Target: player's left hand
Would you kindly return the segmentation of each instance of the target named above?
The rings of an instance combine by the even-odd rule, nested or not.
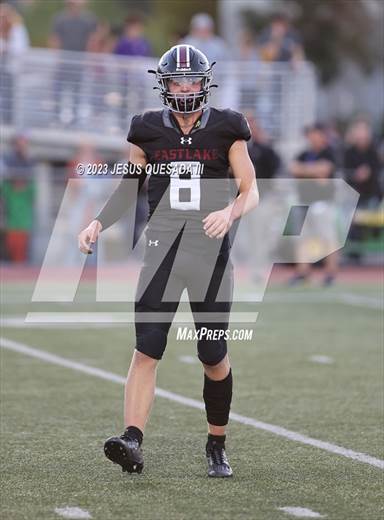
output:
[[[224,237],[231,227],[233,222],[232,213],[232,207],[227,207],[222,210],[216,211],[209,214],[203,219],[203,228],[207,236],[211,238],[215,238],[219,239]]]

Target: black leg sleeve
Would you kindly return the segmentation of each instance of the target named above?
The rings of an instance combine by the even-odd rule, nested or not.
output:
[[[211,380],[204,373],[204,383],[203,396],[205,404],[207,419],[208,423],[212,425],[224,426],[228,423],[232,394],[233,381],[231,368],[225,379],[218,381]]]

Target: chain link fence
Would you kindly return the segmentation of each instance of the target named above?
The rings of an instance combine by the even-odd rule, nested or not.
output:
[[[73,131],[82,131],[94,136],[120,136],[126,132],[132,115],[147,110],[160,108],[153,75],[147,73],[147,69],[154,69],[157,65],[156,59],[61,51],[34,48],[19,57],[11,59],[2,58],[2,73],[0,114],[4,126],[43,131],[49,134],[49,138],[69,139]],[[220,86],[212,91],[212,105],[221,108],[229,107],[244,112],[250,111],[255,114],[264,130],[277,142],[288,142],[299,139],[303,127],[314,120],[316,83],[314,69],[310,64],[304,62],[295,69],[288,63],[263,63],[251,61],[230,61],[214,68],[214,82]]]

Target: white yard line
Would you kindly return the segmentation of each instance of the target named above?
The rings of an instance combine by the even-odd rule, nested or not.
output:
[[[305,518],[324,518],[324,515],[322,515],[309,509],[300,507],[280,507],[279,510],[296,517]]]
[[[59,515],[65,518],[76,519],[90,519],[92,518],[91,514],[87,511],[77,507],[65,507],[63,508],[55,508],[54,512]]]
[[[332,453],[373,466],[384,469],[384,460],[376,458],[367,454],[355,451],[330,443],[309,437],[294,431],[289,430],[279,426],[256,420],[233,412],[229,415],[231,420],[289,439],[296,442],[322,449],[328,452]],[[125,377],[97,368],[52,354],[6,338],[0,338],[0,347],[17,352],[57,365],[72,369],[93,376],[106,380],[122,384],[125,384]],[[192,408],[204,410],[204,403],[160,388],[156,388],[156,395]]]
[[[340,302],[349,305],[362,307],[366,307],[376,309],[383,310],[384,306],[384,302],[383,299],[361,295],[357,295],[352,293],[340,293],[338,296]]]
[[[321,364],[333,364],[334,360],[330,357],[325,355],[314,355],[309,358],[310,360],[310,361]]]
[[[188,364],[197,364],[197,360],[195,357],[187,355],[183,355],[178,357],[179,361]]]

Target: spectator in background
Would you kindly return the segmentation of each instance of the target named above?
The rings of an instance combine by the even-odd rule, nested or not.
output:
[[[341,170],[343,166],[344,156],[344,149],[345,149],[343,133],[340,128],[336,120],[330,120],[326,123],[326,132],[329,145],[333,152],[337,169]]]
[[[96,17],[91,13],[84,9],[87,0],[65,0],[65,10],[56,15],[53,21],[52,29],[49,41],[49,47],[69,51],[77,51],[82,52],[87,51],[90,38],[97,28],[98,23]]]
[[[284,85],[289,80],[288,76],[290,67],[292,74],[304,58],[304,54],[299,35],[291,27],[289,18],[284,14],[277,14],[273,16],[270,23],[261,33],[258,40],[258,49],[259,55],[262,61],[269,62],[277,65],[269,68],[266,78],[266,82],[263,86],[263,90],[258,99],[256,108],[265,128],[271,131],[281,126],[280,114],[284,109]]]
[[[347,147],[345,151],[344,160],[344,175],[347,182],[359,193],[358,210],[373,210],[377,209],[382,196],[380,182],[380,160],[378,152],[373,142],[371,125],[365,120],[359,120],[354,122],[349,129],[346,136]],[[362,224],[357,218],[358,213],[356,213],[354,221],[351,226],[348,237],[350,241],[349,258],[357,262],[360,261],[362,254],[362,241],[366,238],[377,236],[379,229]]]
[[[18,263],[27,261],[29,250],[30,234],[32,229],[34,208],[35,191],[34,170],[35,164],[29,155],[28,139],[23,135],[19,134],[14,139],[10,152],[6,153],[3,158],[4,176],[1,192],[4,209],[5,243],[6,256],[9,261]]]
[[[304,52],[300,37],[296,31],[292,29],[289,18],[284,14],[278,13],[273,16],[269,26],[262,32],[259,38],[259,54],[264,61],[273,62],[288,62],[295,64],[304,59]]]
[[[178,43],[188,44],[197,48],[205,54],[210,62],[216,61],[220,62],[220,61],[228,58],[228,50],[224,40],[215,34],[214,29],[214,22],[211,16],[205,13],[198,13],[192,17],[190,24],[190,31],[188,35]]]
[[[316,251],[336,248],[337,240],[336,217],[336,209],[333,202],[334,194],[334,187],[326,181],[335,175],[335,159],[327,138],[326,129],[322,124],[318,123],[305,130],[308,146],[290,165],[290,172],[297,179],[311,179],[314,183],[306,184],[299,184],[298,192],[299,202],[304,207],[302,217],[306,219],[302,234],[303,244],[297,252],[297,260],[296,273],[290,281],[291,286],[308,280],[311,268],[308,262],[312,248]],[[334,252],[325,258],[325,274],[323,285],[328,286],[334,282],[338,267],[338,254]],[[311,203],[312,211],[307,217],[307,207]]]
[[[63,51],[82,52],[89,50],[92,38],[98,27],[97,18],[91,13],[85,10],[86,0],[65,0],[65,10],[56,15],[53,21],[51,34],[49,38],[49,47]],[[67,125],[72,124],[77,122],[82,84],[85,74],[83,58],[82,54],[78,57],[68,56],[64,54],[60,60],[54,77],[55,85],[55,102],[57,118],[60,123]]]
[[[268,270],[272,264],[271,260],[271,256],[278,243],[279,237],[279,220],[283,215],[284,209],[284,205],[280,195],[269,180],[274,179],[277,175],[279,171],[281,163],[280,158],[268,141],[268,137],[258,123],[252,112],[245,113],[251,132],[251,139],[248,143],[248,152],[255,169],[259,185],[260,197],[260,203],[253,218],[249,221],[250,227],[249,231],[251,243],[258,245],[252,249],[251,257],[253,278],[254,282],[261,285],[267,281],[269,274]],[[267,222],[269,231],[265,232]]]
[[[378,152],[373,142],[371,125],[366,121],[360,120],[352,124],[347,134],[347,140],[348,146],[345,152],[344,161],[344,165],[345,179],[360,195],[358,207],[376,207],[380,200],[381,194],[379,179],[380,165]]]
[[[3,157],[3,163],[5,170],[5,178],[9,179],[14,178],[22,178],[24,179],[33,177],[33,170],[35,166],[35,161],[30,157],[28,136],[24,133],[17,133],[14,137],[10,151],[6,152]]]
[[[5,2],[0,4],[0,52],[9,56],[16,56],[28,50],[30,44],[28,32],[23,22],[21,15],[9,3]]]
[[[126,62],[120,61],[121,66],[119,79],[120,95],[120,124],[122,129],[126,129],[128,120],[134,106],[138,110],[143,110],[142,99],[141,92],[145,85],[145,81],[141,70],[136,71],[131,68],[124,68]],[[116,55],[124,56],[149,57],[152,53],[150,43],[144,36],[144,23],[142,15],[136,14],[127,17],[125,21],[124,32],[117,42],[114,51]]]
[[[0,4],[0,50],[1,82],[0,113],[2,125],[11,123],[14,105],[13,96],[13,76],[17,73],[19,66],[19,61],[16,59],[21,56],[24,52],[28,50],[30,43],[28,33],[21,16],[9,3],[5,2]]]
[[[148,57],[152,55],[151,47],[149,41],[144,36],[144,25],[143,18],[138,14],[128,16],[125,20],[124,29],[122,36],[118,40],[113,51],[116,55],[131,56],[141,56]]]
[[[250,111],[246,115],[251,131],[252,138],[248,143],[248,149],[249,155],[257,173],[257,177],[263,179],[271,179],[276,176],[281,163],[280,158],[268,141],[268,136],[259,125],[256,119]]]
[[[212,103],[214,104],[237,107],[238,105],[238,91],[236,87],[236,75],[232,75],[228,81],[228,72],[233,72],[228,70],[228,63],[231,53],[223,39],[215,34],[214,22],[211,16],[206,13],[198,13],[193,16],[190,23],[190,31],[188,35],[178,42],[194,46],[206,55],[210,63],[217,62],[214,68],[214,80],[221,87],[216,91],[211,90]]]

